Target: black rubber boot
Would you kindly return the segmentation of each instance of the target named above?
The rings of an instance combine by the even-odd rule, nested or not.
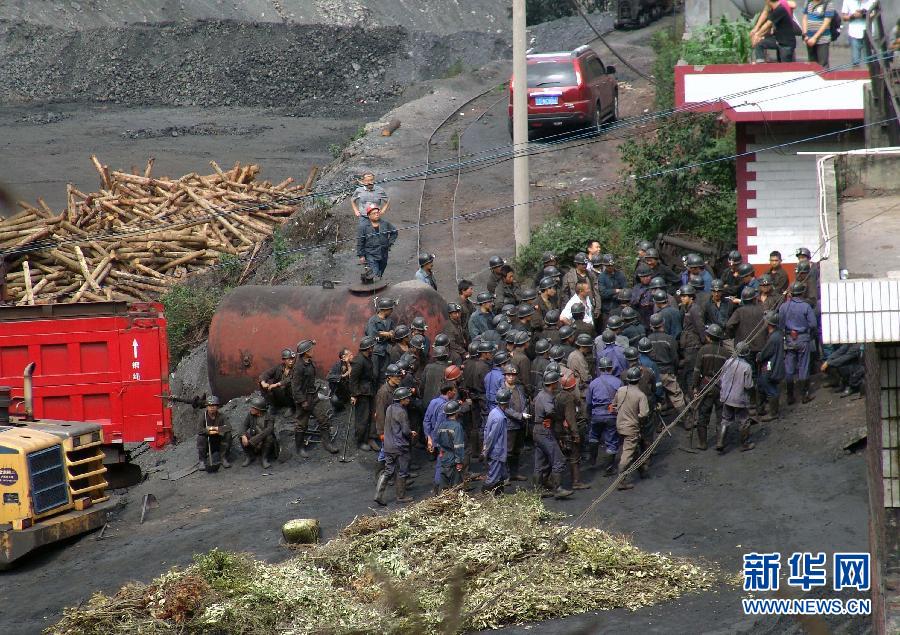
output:
[[[780,396],[772,398],[768,403],[769,407],[767,414],[761,418],[761,422],[768,422],[777,420],[779,418],[780,410]]]
[[[748,451],[754,449],[755,444],[749,441],[750,435],[750,431],[749,427],[745,427],[741,429],[740,437],[741,443],[741,451]]]
[[[387,504],[385,500],[385,495],[389,479],[384,470],[381,470],[376,480],[376,493],[375,491],[374,501],[383,506]]]
[[[616,455],[604,452],[600,461],[598,467],[602,472],[605,477],[612,477],[616,472]]]
[[[305,440],[306,436],[304,432],[295,431],[295,448],[298,455],[302,458],[308,458],[308,453],[305,447]]]
[[[582,482],[580,478],[580,464],[571,464],[572,482],[572,490],[580,490],[589,489],[591,486],[588,484]]]
[[[591,469],[597,466],[597,459],[599,451],[599,443],[590,443],[588,447],[588,453],[587,468]]]
[[[796,404],[795,382],[791,381],[786,381],[787,403],[788,405],[792,405]]]
[[[708,449],[708,445],[707,436],[708,429],[706,425],[698,425],[697,428],[698,445],[698,449],[704,451]]]
[[[721,453],[725,450],[727,440],[727,436],[730,425],[726,423],[721,423],[716,446],[716,450]]]
[[[320,424],[320,435],[322,448],[331,454],[335,454],[339,451],[337,447],[333,445],[331,438],[332,434],[332,430],[330,424],[326,423],[324,424]]]
[[[396,481],[396,499],[398,503],[405,503],[412,502],[414,498],[406,496],[406,478],[397,476]]]
[[[760,392],[758,393],[759,399],[759,405],[757,409],[756,415],[761,417],[766,415],[768,411],[768,397],[764,393]]]
[[[561,474],[557,473],[553,473],[550,478],[550,483],[553,490],[553,496],[557,499],[563,499],[572,495],[573,491],[562,487],[561,482]]]
[[[805,380],[799,381],[801,393],[801,400],[803,404],[809,403],[814,399],[814,395],[810,391],[810,380]]]
[[[244,460],[241,464],[241,467],[246,467],[250,465],[254,460],[255,456],[252,452],[245,448],[244,450],[245,456]]]

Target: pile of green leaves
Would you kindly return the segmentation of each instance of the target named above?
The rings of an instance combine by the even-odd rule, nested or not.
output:
[[[52,635],[83,633],[168,632],[265,634],[284,631],[295,633],[330,632],[416,633],[482,629],[619,607],[637,609],[712,586],[714,574],[685,560],[643,552],[625,540],[595,529],[576,529],[563,537],[559,517],[545,509],[538,495],[523,492],[507,497],[471,496],[459,491],[450,491],[387,515],[358,518],[329,543],[303,552],[281,564],[266,564],[247,556],[215,551],[196,557],[194,566],[169,572],[148,586],[130,585],[111,598],[99,593],[81,607],[67,609],[62,620],[47,631]],[[199,581],[189,587],[184,579]]]

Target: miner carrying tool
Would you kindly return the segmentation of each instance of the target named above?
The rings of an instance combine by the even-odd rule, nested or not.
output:
[[[217,471],[219,464],[226,469],[232,467],[227,457],[232,441],[232,429],[219,411],[220,399],[215,396],[208,396],[206,402],[206,408],[203,414],[200,429],[197,440],[197,447],[200,461],[208,473]]]

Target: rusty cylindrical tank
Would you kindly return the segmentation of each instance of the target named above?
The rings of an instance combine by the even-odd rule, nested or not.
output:
[[[322,379],[338,359],[339,351],[346,347],[355,353],[367,321],[374,313],[374,297],[390,297],[399,301],[392,317],[396,323],[409,324],[416,315],[424,317],[429,327],[428,334],[431,339],[442,329],[447,318],[446,303],[440,295],[429,287],[413,280],[386,287],[376,292],[359,293],[343,288],[326,289],[319,287],[285,286],[244,286],[236,288],[223,298],[211,322],[208,341],[208,371],[211,390],[224,401],[256,391],[259,375],[281,362],[280,353],[283,348],[294,349],[301,339],[314,339],[317,343],[312,353]]]

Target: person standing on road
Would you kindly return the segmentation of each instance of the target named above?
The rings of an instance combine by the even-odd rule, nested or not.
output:
[[[434,254],[424,252],[419,254],[418,258],[419,268],[415,275],[415,279],[431,287],[436,291],[437,289],[436,282],[433,273],[433,268],[435,256]]]
[[[799,381],[802,401],[805,405],[814,398],[810,393],[809,385],[810,359],[810,349],[817,326],[816,316],[811,306],[802,299],[807,286],[802,282],[794,282],[790,289],[790,299],[779,307],[780,325],[785,334],[785,372],[789,405],[796,403],[795,382]]]
[[[386,214],[390,206],[390,200],[386,192],[382,186],[375,184],[375,175],[371,172],[366,172],[362,176],[356,189],[351,197],[351,207],[354,213],[359,219],[359,225],[364,226],[367,221],[367,214],[370,207],[375,207],[380,208],[382,215]]]
[[[623,473],[637,457],[642,440],[641,432],[650,416],[650,408],[647,396],[638,386],[642,378],[642,369],[638,366],[633,366],[625,373],[626,385],[621,386],[616,392],[612,405],[612,409],[616,414],[616,428],[623,441],[619,465],[619,474]],[[625,476],[618,487],[621,491],[634,488],[630,476]],[[640,466],[641,474],[645,472],[646,462]]]
[[[612,475],[614,471],[616,456],[621,447],[621,439],[616,428],[616,415],[611,408],[618,389],[623,386],[621,381],[614,373],[613,361],[608,357],[603,356],[597,361],[598,375],[589,385],[585,401],[586,408],[590,413],[590,425],[588,437],[590,463],[588,467],[593,467],[596,463],[601,442],[604,448],[604,454],[598,465],[605,475]]]
[[[381,219],[381,210],[375,206],[369,212],[367,225],[360,222],[357,239],[357,254],[360,264],[366,265],[367,270],[364,274],[364,278],[380,279],[383,275],[387,265],[389,252],[398,235],[396,228],[388,221]]]
[[[244,421],[244,431],[240,438],[240,443],[246,455],[241,467],[246,467],[258,457],[261,459],[262,469],[270,468],[269,457],[275,444],[275,427],[274,420],[267,412],[267,407],[265,399],[259,395],[250,399],[250,410]]]
[[[379,474],[376,486],[376,492],[374,500],[381,505],[387,505],[384,497],[388,482],[395,474],[396,499],[397,503],[407,503],[414,500],[406,495],[407,479],[409,475],[411,445],[417,434],[410,427],[407,411],[412,395],[410,388],[400,387],[393,392],[393,402],[388,408],[385,415],[385,437],[384,442],[385,468]]]
[[[531,417],[527,410],[527,402],[525,390],[519,381],[517,369],[511,365],[507,365],[503,370],[503,383],[494,395],[494,400],[497,404],[497,397],[503,389],[510,390],[511,398],[502,407],[507,423],[507,441],[506,446],[508,450],[506,461],[509,479],[518,481],[527,479],[519,474],[520,455],[525,443],[525,429]]]
[[[767,331],[767,340],[763,349],[757,354],[756,359],[759,368],[758,389],[760,396],[760,404],[757,415],[761,415],[761,421],[768,422],[778,419],[780,412],[780,396],[779,385],[784,377],[784,335],[779,326],[779,316],[777,311],[768,311],[765,315],[765,319]]]
[[[560,373],[553,371],[547,371],[543,379],[544,389],[536,396],[534,404],[535,416],[532,434],[534,449],[534,472],[533,481],[536,489],[541,489],[547,481],[554,496],[559,499],[570,497],[573,492],[562,487],[562,474],[566,470],[567,464],[558,441],[553,434],[553,430],[557,428],[555,421],[557,417],[555,396],[560,380]]]
[[[386,368],[385,374],[386,378],[385,382],[379,387],[375,397],[372,412],[372,416],[378,440],[383,443],[384,436],[385,414],[388,408],[392,402],[394,390],[400,386],[403,377],[403,373],[397,364],[389,364]],[[349,421],[348,425],[354,423]]]
[[[569,370],[563,374],[560,383],[561,390],[556,394],[555,406],[557,410],[555,420],[557,427],[554,431],[554,435],[560,443],[561,449],[566,458],[571,474],[571,490],[589,489],[590,485],[581,482],[581,462],[583,438],[586,433],[586,419],[584,415],[585,407],[580,397],[581,389],[577,386],[578,380],[573,372]]]
[[[197,441],[197,447],[200,461],[208,472],[217,471],[211,468],[218,464],[227,469],[231,467],[227,457],[232,443],[232,429],[219,411],[220,401],[218,397],[210,395],[206,401],[206,409],[203,415]]]
[[[463,318],[464,314],[462,306],[454,301],[447,304],[448,315],[449,319],[445,323],[442,330],[442,334],[446,335],[448,339],[448,346],[450,353],[450,357],[454,364],[461,366],[466,355],[469,342],[468,332],[466,327],[466,323]]]
[[[597,300],[597,279],[595,273],[587,270],[588,261],[586,253],[580,252],[573,257],[574,267],[567,272],[562,278],[561,297],[571,303],[571,298],[579,295],[578,287],[579,283],[587,284],[586,297],[579,300],[588,310],[584,320],[593,322],[595,318],[599,317],[600,304]]]
[[[296,414],[295,435],[295,450],[300,458],[307,458],[305,442],[310,416],[316,401],[317,390],[315,384],[317,369],[310,352],[315,345],[315,340],[304,339],[297,344],[297,354],[300,358],[300,362],[293,371],[291,382],[291,392],[293,397]]]
[[[780,297],[787,289],[789,282],[787,274],[782,266],[782,255],[780,251],[775,250],[770,253],[768,274],[770,277],[774,293]]]
[[[601,313],[604,320],[610,313],[615,304],[617,294],[628,286],[624,273],[617,269],[614,256],[611,254],[603,254],[600,262],[602,269],[598,276],[598,292],[601,305]]]
[[[435,440],[434,445],[438,455],[437,461],[439,465],[440,482],[439,486],[441,490],[461,484],[463,471],[466,461],[466,450],[465,435],[459,417],[462,408],[460,402],[455,399],[450,399],[443,407],[443,415],[435,431]]]
[[[487,473],[483,487],[484,492],[502,493],[504,484],[510,477],[507,468],[508,446],[508,421],[505,411],[512,398],[512,391],[507,388],[501,388],[495,396],[496,405],[488,414],[487,421],[484,431],[483,447],[481,451],[481,460],[487,463]]]
[[[371,415],[371,401],[374,394],[374,386],[377,381],[372,361],[375,338],[366,335],[359,343],[359,353],[352,361],[349,382],[350,386],[351,402],[355,409],[355,429],[356,439],[359,449],[363,451],[370,450],[379,451],[380,447],[374,440],[369,438],[369,434]]]
[[[716,421],[722,421],[722,409],[719,391],[719,385],[715,380],[718,373],[732,352],[731,348],[724,343],[724,331],[718,324],[711,324],[705,330],[710,341],[702,347],[696,356],[696,361],[691,369],[693,373],[690,382],[691,394],[696,398],[702,390],[709,389],[704,392],[698,408],[696,425],[698,437],[698,449],[707,450],[707,434],[710,415],[715,409]]]
[[[493,295],[496,295],[496,288],[505,275],[501,271],[506,264],[506,262],[501,256],[492,256],[489,260],[489,267],[491,274],[486,286],[487,290]]]
[[[723,366],[720,381],[720,396],[723,406],[722,419],[716,449],[720,453],[724,452],[727,442],[728,431],[731,425],[736,422],[739,426],[741,447],[742,452],[754,449],[755,444],[750,442],[750,427],[749,414],[750,392],[753,387],[753,371],[748,359],[752,358],[753,354],[749,345],[744,341],[737,343],[735,351],[736,355],[728,359]]]

